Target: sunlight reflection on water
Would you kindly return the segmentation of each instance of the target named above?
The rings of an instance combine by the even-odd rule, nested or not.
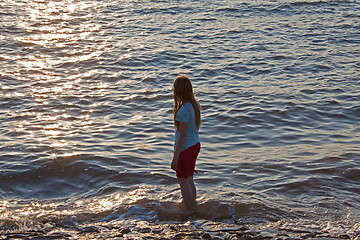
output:
[[[0,114],[1,148],[1,196],[5,199],[0,205],[4,219],[11,215],[20,220],[21,211],[26,216],[64,215],[68,218],[73,214],[80,216],[85,212],[101,213],[93,219],[131,216],[130,209],[134,208],[134,214],[155,211],[159,218],[164,207],[175,208],[179,197],[176,180],[169,166],[173,148],[172,97],[171,89],[173,78],[179,73],[188,74],[192,80],[197,97],[202,107],[203,122],[201,128],[202,149],[197,166],[199,173],[196,178],[199,189],[201,209],[219,208],[213,216],[201,211],[197,217],[208,219],[217,216],[226,218],[267,215],[270,219],[302,217],[312,219],[325,211],[336,212],[323,217],[331,220],[346,212],[342,218],[350,221],[358,216],[359,143],[358,46],[358,5],[352,2],[298,1],[193,2],[131,1],[7,1],[0,4],[5,14],[0,14],[2,34],[0,40],[4,50],[0,52],[1,102]],[[118,214],[112,215],[108,212],[119,210]]]

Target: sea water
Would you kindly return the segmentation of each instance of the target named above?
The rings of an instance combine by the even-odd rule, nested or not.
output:
[[[360,207],[360,70],[360,5],[358,1],[307,0],[209,1],[63,0],[6,0],[0,2],[0,172],[0,228],[4,230],[35,227],[48,222],[60,226],[76,218],[78,223],[114,222],[132,219],[152,222],[189,220],[239,223],[273,229],[306,227],[349,232],[359,231]],[[189,218],[177,213],[181,197],[175,174],[170,168],[174,137],[172,114],[172,83],[177,74],[186,74],[192,81],[196,97],[202,107],[202,122],[200,133],[202,148],[197,163],[198,174],[194,176],[198,191],[198,209]]]

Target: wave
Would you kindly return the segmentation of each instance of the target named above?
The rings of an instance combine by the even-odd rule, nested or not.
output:
[[[226,232],[234,232],[237,228],[246,231],[250,228],[254,237],[254,231],[267,235],[272,232],[278,236],[282,234],[303,236],[307,234],[311,237],[327,234],[356,236],[359,232],[359,225],[352,222],[345,223],[334,220],[325,223],[319,220],[294,219],[295,215],[289,212],[267,206],[263,203],[249,202],[237,202],[221,201],[213,199],[199,198],[197,206],[194,212],[190,213],[183,210],[181,204],[173,199],[173,192],[163,191],[159,195],[156,190],[143,187],[139,187],[127,193],[115,193],[104,196],[85,199],[77,198],[70,199],[65,202],[34,201],[30,202],[15,201],[0,201],[1,212],[0,219],[0,234],[35,232],[47,233],[60,231],[64,234],[70,235],[85,233],[89,235],[101,233],[102,235],[117,234],[139,233],[160,232],[166,227],[173,231],[178,231],[185,226],[191,226],[199,231],[204,231],[209,233]]]
[[[176,201],[173,192],[163,188],[159,195],[158,189],[153,189],[142,186],[126,193],[113,193],[102,196],[98,196],[89,198],[73,198],[66,201],[35,201],[30,202],[13,200],[4,200],[0,202],[2,213],[0,220],[0,230],[10,229],[14,230],[30,223],[34,226],[40,226],[48,223],[52,223],[59,227],[64,227],[71,224],[71,218],[76,218],[78,223],[115,222],[119,222],[130,219],[148,221],[186,221],[191,219],[215,221],[220,222],[231,222],[235,224],[239,221],[246,222],[254,222],[254,218],[258,222],[275,221],[280,219],[287,214],[280,210],[271,208],[261,203],[252,203],[224,202],[213,199],[200,198],[195,211],[191,213],[184,211],[181,203]]]
[[[31,158],[19,165],[10,168],[6,165],[2,164],[7,169],[2,171],[0,178],[1,183],[0,190],[1,196],[12,197],[22,196],[25,199],[33,199],[31,198],[42,199],[67,198],[79,194],[92,195],[94,194],[99,196],[115,192],[131,186],[146,183],[150,183],[162,185],[172,184],[176,183],[175,178],[169,176],[167,170],[165,172],[155,168],[151,170],[147,168],[147,164],[143,162],[148,160],[130,156],[119,158],[103,157],[94,155],[84,154],[74,154],[73,156],[63,157],[58,157],[52,160],[42,159],[35,161]],[[4,155],[0,159],[13,159],[14,155]],[[139,167],[142,165],[146,167]]]
[[[294,1],[290,3],[293,6],[315,6],[322,5],[326,4],[335,6],[336,5],[343,3],[351,3],[355,1],[349,0],[342,0],[338,1],[330,0],[316,0],[314,1]]]
[[[230,6],[220,6],[215,10],[223,14],[236,15],[247,15],[255,13],[265,14],[268,15],[269,13],[273,14],[277,14],[284,15],[282,14],[290,15],[304,13],[305,10],[308,14],[312,14],[316,12],[325,11],[331,12],[331,9],[327,10],[326,7],[335,7],[339,6],[343,4],[355,3],[357,1],[347,0],[338,1],[330,0],[311,0],[307,1],[297,0],[285,0],[283,1],[271,1],[273,2],[265,1],[256,1],[251,2],[249,1],[237,4],[233,4]],[[353,8],[356,8],[355,4]]]

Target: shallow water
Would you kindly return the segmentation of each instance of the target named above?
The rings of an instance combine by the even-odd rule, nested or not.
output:
[[[0,163],[1,229],[10,229],[28,222],[68,222],[71,216],[77,216],[79,222],[116,221],[127,219],[139,219],[149,221],[183,221],[188,218],[177,212],[180,195],[176,179],[169,166],[172,155],[173,136],[172,113],[172,81],[180,73],[187,74],[193,83],[197,98],[202,106],[201,152],[197,165],[199,172],[195,177],[199,195],[198,208],[191,218],[278,228],[289,223],[340,228],[357,232],[360,215],[360,136],[359,73],[360,47],[359,20],[360,4],[355,1],[306,1],[290,0],[268,1],[93,1],[89,0],[45,1],[25,1],[7,0],[0,3],[1,89],[0,127],[1,149]]]

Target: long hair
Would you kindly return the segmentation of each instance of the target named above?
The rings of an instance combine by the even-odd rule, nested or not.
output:
[[[198,129],[200,128],[201,120],[199,105],[195,98],[191,82],[187,76],[183,75],[179,75],[179,76],[175,78],[173,86],[174,106],[173,110],[174,128],[179,131],[179,123],[180,122],[176,121],[176,117],[177,113],[182,106],[187,102],[191,103],[194,109],[196,125]]]

